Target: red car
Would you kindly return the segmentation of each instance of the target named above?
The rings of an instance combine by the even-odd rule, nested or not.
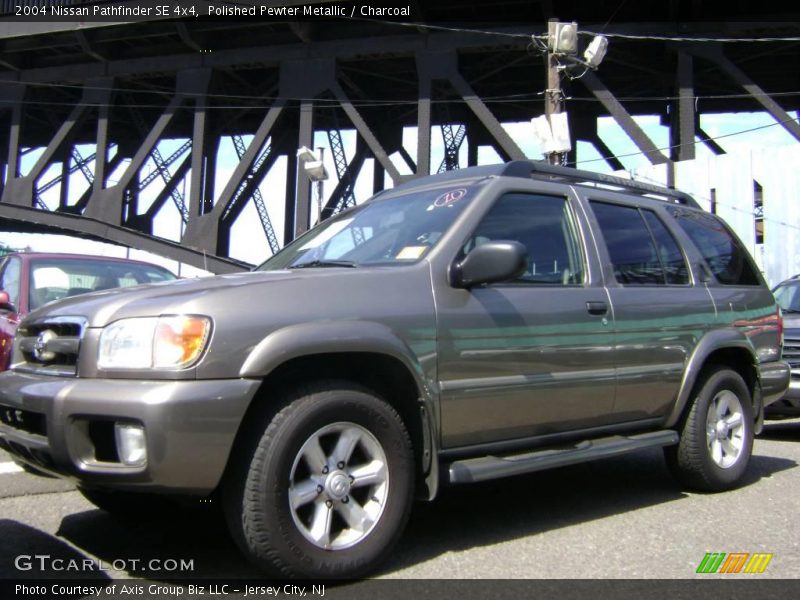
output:
[[[0,371],[7,370],[10,361],[12,341],[19,321],[28,313],[51,301],[92,291],[172,280],[176,278],[169,270],[156,265],[127,259],[70,254],[42,253],[15,253],[0,258]]]

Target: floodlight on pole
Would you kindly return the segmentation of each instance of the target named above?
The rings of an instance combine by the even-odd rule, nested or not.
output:
[[[595,36],[586,49],[584,53],[584,59],[587,66],[593,70],[597,68],[604,58],[608,47],[608,39],[603,36]]]
[[[578,26],[576,22],[565,23],[559,22],[554,22],[549,32],[548,39],[548,48],[551,53],[561,55],[573,55],[577,53],[578,43]]]
[[[312,183],[316,183],[316,189],[318,216],[318,222],[321,222],[323,195],[323,182],[328,179],[328,173],[324,165],[324,148],[319,148],[319,156],[315,155],[313,151],[305,146],[301,146],[297,152],[297,157],[303,164],[303,170],[306,176]]]
[[[322,159],[317,157],[312,150],[304,146],[297,151],[297,157],[303,164],[303,169],[307,177],[313,182],[323,181],[328,179],[328,174],[323,163]]]

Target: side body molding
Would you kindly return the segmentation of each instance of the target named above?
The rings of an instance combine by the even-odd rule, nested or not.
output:
[[[725,349],[741,349],[746,351],[749,355],[756,373],[758,362],[756,356],[756,351],[749,339],[741,331],[731,328],[712,331],[703,336],[696,346],[686,365],[674,407],[665,424],[666,427],[672,427],[678,422],[690,398],[690,394],[707,359],[714,351]]]

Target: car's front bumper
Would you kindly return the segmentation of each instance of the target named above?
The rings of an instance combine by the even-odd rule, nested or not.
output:
[[[249,379],[173,381],[154,381],[66,378],[6,372],[0,375],[0,448],[9,452],[18,460],[39,470],[70,478],[85,486],[197,494],[209,493],[217,486],[224,472],[233,443],[244,415],[261,382]],[[126,466],[115,454],[114,424],[118,422],[143,426],[146,438],[147,458],[143,466]]]
[[[800,369],[793,369],[791,376],[789,387],[783,396],[777,401],[771,404],[765,408],[765,417],[772,419],[800,417]]]
[[[772,362],[759,364],[760,382],[763,405],[766,407],[783,397],[790,384],[791,378],[791,371],[788,363],[784,361],[776,361]]]

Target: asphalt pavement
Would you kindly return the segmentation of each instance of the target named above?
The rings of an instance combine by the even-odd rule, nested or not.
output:
[[[744,486],[722,494],[685,493],[669,477],[660,452],[655,450],[505,480],[447,489],[435,503],[416,505],[408,527],[395,553],[376,577],[412,579],[545,579],[794,578],[800,576],[800,420],[770,423],[757,441]],[[260,576],[240,556],[215,511],[184,512],[181,518],[117,520],[90,505],[68,482],[37,477],[16,469],[6,454],[0,453],[0,578],[95,577],[168,581],[174,578],[256,578]],[[772,553],[773,557],[762,574],[712,575],[695,573],[708,552]],[[91,574],[63,570],[69,560],[89,562],[100,569]],[[61,558],[60,569],[20,556]]]

